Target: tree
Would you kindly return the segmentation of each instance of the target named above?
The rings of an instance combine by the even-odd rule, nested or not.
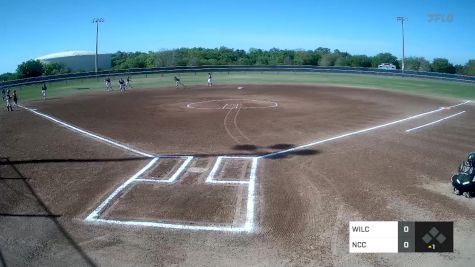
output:
[[[17,68],[17,75],[19,79],[25,78],[36,77],[41,76],[44,72],[44,68],[42,63],[38,60],[28,60],[28,61],[21,63]]]
[[[355,55],[350,58],[350,66],[355,67],[363,67],[367,68],[371,67],[372,62],[371,58],[365,55]]]
[[[315,50],[315,54],[316,53],[320,55],[329,54],[331,53],[331,49],[327,48],[319,47]]]
[[[334,66],[335,64],[335,62],[338,56],[334,54],[324,54],[321,58],[319,62],[319,65],[322,66]]]
[[[7,81],[17,79],[17,75],[15,73],[11,73],[7,72],[7,73],[0,74],[0,81]]]
[[[61,74],[70,73],[70,71],[64,64],[58,63],[47,63],[43,65],[45,75],[56,75]]]
[[[427,72],[431,71],[430,64],[430,62],[424,58],[422,57],[409,57],[405,59],[405,69],[408,70],[419,71],[423,71]]]
[[[475,59],[471,59],[473,60],[469,60],[464,66],[462,72],[465,75],[470,75],[475,76]]]
[[[349,66],[351,65],[351,61],[350,56],[342,56],[341,54],[339,55],[338,55],[335,61],[334,66]]]
[[[454,74],[455,72],[455,68],[447,59],[443,58],[435,58],[432,63],[431,65],[432,71],[441,73],[445,73]]]
[[[396,57],[390,53],[380,53],[378,54],[372,58],[372,67],[377,68],[378,66],[379,65],[383,63],[389,63],[395,65],[397,68],[399,65],[397,58],[398,57]]]

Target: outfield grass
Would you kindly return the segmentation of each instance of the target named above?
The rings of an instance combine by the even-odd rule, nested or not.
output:
[[[417,94],[447,97],[457,99],[475,100],[475,84],[437,80],[414,78],[379,76],[375,75],[315,73],[290,73],[286,72],[278,73],[234,72],[228,73],[214,73],[213,80],[216,85],[223,84],[234,84],[238,85],[251,84],[323,84],[361,87],[399,91],[413,94]],[[48,85],[48,97],[60,97],[87,92],[91,92],[104,90],[104,82],[102,77],[96,80],[96,78],[73,80],[50,83]],[[133,88],[154,88],[174,86],[173,74],[160,74],[144,75],[139,75],[131,76]],[[25,86],[13,88],[10,90],[16,89],[22,103],[40,99],[41,84]],[[182,82],[186,85],[206,85],[207,81],[207,73],[189,73],[180,75]],[[112,82],[114,90],[118,90],[118,77],[113,77]]]

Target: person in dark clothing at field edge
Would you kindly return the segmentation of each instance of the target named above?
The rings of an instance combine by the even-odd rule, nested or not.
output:
[[[180,85],[184,87],[186,86],[181,82],[179,78],[175,76],[174,79],[176,83],[176,88],[180,87],[178,86]]]
[[[43,83],[41,90],[42,96],[44,101],[46,99],[47,95],[47,88],[46,83]]]
[[[18,107],[17,101],[18,103],[18,99],[17,94],[15,89],[13,92],[13,101],[16,107],[17,105]]]
[[[129,75],[126,80],[126,84],[125,85],[126,89],[132,88],[131,83],[130,84],[131,80]]]

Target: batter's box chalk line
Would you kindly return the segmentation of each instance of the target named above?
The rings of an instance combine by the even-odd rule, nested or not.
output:
[[[153,164],[156,166],[160,161],[160,159],[180,159],[184,161],[180,165],[180,166],[174,173],[171,177],[167,178],[158,177],[154,177],[152,178],[157,178],[159,179],[141,178],[145,176],[142,175],[135,179],[135,182],[142,182],[163,183],[172,183],[176,181],[184,172],[186,168],[187,168],[194,157],[192,156],[160,156],[155,158],[157,158],[157,164]]]
[[[119,186],[85,218],[86,222],[126,226],[149,227],[174,229],[191,230],[221,231],[226,232],[254,232],[255,187],[258,157],[242,157],[222,156],[218,157],[205,183],[220,185],[224,184],[232,186],[247,186],[246,207],[246,214],[245,223],[240,225],[222,225],[187,223],[171,223],[160,221],[145,221],[131,220],[109,219],[100,218],[101,214],[116,201],[120,201],[119,199],[128,187],[134,184],[147,182],[160,183],[173,183],[181,176],[194,158],[193,156],[162,156],[154,158],[145,166],[126,181]],[[224,160],[237,160],[251,160],[251,169],[249,174],[248,181],[239,181],[237,177],[235,181],[225,181],[215,180],[214,177],[220,166]],[[140,177],[149,170],[152,166],[156,165],[160,158],[174,158],[183,159],[184,161],[181,165],[169,179],[165,180],[144,179]]]
[[[213,167],[206,180],[207,183],[224,184],[249,184],[249,181],[243,181],[238,178],[232,178],[222,177],[221,180],[217,180],[216,175],[220,169],[220,167],[225,164],[222,164],[223,160],[246,160],[251,161],[251,173],[256,170],[252,170],[257,166],[253,166],[255,165],[255,163],[253,159],[256,157],[251,157],[231,156],[222,156],[218,157]],[[221,171],[223,171],[222,168]]]

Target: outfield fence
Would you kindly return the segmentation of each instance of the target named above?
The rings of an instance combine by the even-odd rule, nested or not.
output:
[[[284,65],[268,66],[254,65],[250,66],[238,65],[216,65],[212,66],[184,66],[156,68],[142,68],[122,70],[113,70],[101,71],[97,73],[93,72],[86,72],[65,74],[49,76],[45,76],[0,82],[0,87],[10,87],[35,84],[46,82],[54,82],[78,79],[91,78],[101,78],[109,76],[148,75],[146,74],[175,74],[205,72],[296,72],[319,73],[338,73],[361,74],[407,77],[421,78],[443,80],[470,83],[475,83],[475,76],[469,76],[430,72],[405,71],[397,70],[388,70],[371,68],[351,67],[331,67],[304,65],[294,66]]]

